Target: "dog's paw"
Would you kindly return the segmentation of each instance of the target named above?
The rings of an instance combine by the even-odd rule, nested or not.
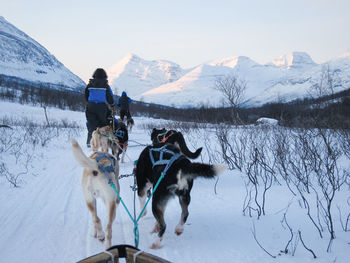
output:
[[[160,249],[162,247],[161,243],[161,239],[159,238],[157,238],[154,243],[151,243],[153,244],[149,247],[152,249]]]
[[[175,231],[176,236],[177,235],[181,235],[182,234],[184,230],[184,226],[179,224],[179,225],[176,226]]]
[[[102,242],[104,242],[105,238],[105,236],[104,232],[101,232],[97,234],[97,239]]]

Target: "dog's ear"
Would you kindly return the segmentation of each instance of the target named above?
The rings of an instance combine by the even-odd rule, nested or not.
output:
[[[163,127],[161,131],[164,132],[167,130],[164,128]]]
[[[156,128],[152,128],[154,129],[151,131],[155,132],[156,130]]]

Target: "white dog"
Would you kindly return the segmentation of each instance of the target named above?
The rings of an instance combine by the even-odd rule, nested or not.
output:
[[[105,153],[108,153],[108,149],[111,144],[110,141],[111,138],[114,138],[114,136],[112,128],[108,125],[106,125],[106,126],[98,128],[97,129],[93,131],[91,140],[90,142],[92,147],[92,151],[95,152],[99,150],[100,150]]]
[[[94,224],[94,231],[93,236],[103,242],[105,239],[105,234],[102,228],[101,221],[97,215],[96,204],[96,198],[100,198],[103,200],[108,212],[108,222],[105,230],[107,234],[105,245],[106,250],[111,246],[112,230],[112,224],[115,218],[116,212],[116,208],[120,201],[119,200],[114,190],[109,183],[113,183],[118,191],[120,189],[118,180],[119,172],[119,166],[118,162],[113,155],[106,153],[94,152],[89,158],[84,154],[81,148],[75,139],[71,139],[73,154],[78,163],[84,168],[82,182],[82,188],[86,203],[86,204],[92,215],[92,219]]]

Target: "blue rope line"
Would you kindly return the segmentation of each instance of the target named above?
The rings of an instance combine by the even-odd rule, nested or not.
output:
[[[173,163],[173,162],[177,160],[182,155],[173,152],[169,150],[164,147],[163,146],[160,150],[152,149],[150,149],[150,155],[153,166],[153,167],[157,165],[163,165],[167,164],[163,171],[146,202],[139,215],[137,218],[133,218],[130,212],[124,202],[120,196],[118,191],[114,183],[109,183],[116,193],[123,206],[127,212],[128,215],[134,224],[134,228],[133,228],[135,247],[138,248],[139,242],[139,235],[138,222],[140,219],[146,208],[154,193],[158,187],[161,181],[164,177],[166,173]],[[160,151],[160,158],[161,159],[156,162],[155,162],[151,152],[152,150],[155,151]],[[166,162],[163,159],[163,154],[164,152],[169,153],[173,156]],[[108,179],[110,177],[107,175],[107,171],[103,169],[101,169],[105,174]]]
[[[134,234],[134,242],[136,247],[138,248],[139,242],[139,234],[138,225],[138,221],[135,221],[127,207],[122,199],[119,194],[114,183],[110,184],[112,188],[113,188],[122,204],[126,211],[128,215],[134,224],[133,232]]]
[[[133,231],[134,233],[135,239],[134,237],[135,247],[139,248],[138,247],[139,243],[139,238],[138,221],[139,221],[149,202],[157,188],[161,181],[164,177],[164,172],[163,172],[157,182],[151,194],[145,204],[136,221],[131,214],[120,195],[114,183],[111,183],[110,185],[114,190],[116,193],[118,198],[121,202],[131,220],[133,221],[134,225]]]
[[[165,174],[163,171],[162,173],[151,193],[151,194],[147,200],[143,208],[138,217],[136,221],[138,222],[142,215],[145,209],[153,195],[157,188],[163,178],[164,178]]]

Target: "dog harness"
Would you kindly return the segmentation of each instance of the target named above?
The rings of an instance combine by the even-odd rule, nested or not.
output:
[[[167,131],[163,133],[158,135],[157,137],[158,141],[162,143],[166,142],[168,138],[172,136],[174,133],[173,134],[172,130],[168,136],[164,136],[166,135]],[[164,137],[161,139],[159,138]]]
[[[115,169],[116,162],[115,158],[109,155],[103,154],[105,153],[98,152],[96,153],[100,154],[96,159],[98,166],[99,169],[103,172],[106,177],[108,181],[108,184],[112,184],[113,183],[112,179],[109,175],[109,173],[114,173]],[[105,158],[109,160],[110,161],[110,165],[108,166],[103,166],[100,162],[101,158],[102,159]]]
[[[159,148],[151,148],[149,149],[149,153],[152,164],[152,168],[153,168],[158,165],[166,165],[166,166],[163,171],[163,173],[164,175],[167,171],[176,160],[183,156],[183,155],[174,152],[166,148],[168,146],[166,145],[163,146]],[[155,159],[153,156],[153,152],[159,152],[159,158],[156,162]],[[165,152],[166,153],[171,155],[170,159],[165,159],[164,156]]]
[[[138,217],[136,217],[135,210],[135,204],[134,207],[134,218],[131,214],[129,210],[120,195],[114,183],[110,183],[110,185],[114,190],[118,198],[122,204],[126,211],[128,215],[134,224],[133,233],[134,231],[134,236],[135,246],[138,247],[139,241],[139,234],[138,223],[148,204],[161,181],[164,177],[167,171],[174,162],[175,161],[184,156],[174,152],[166,148],[166,144],[160,148],[154,148],[149,150],[150,157],[153,167],[159,165],[166,165],[160,177],[153,188],[153,190],[147,200]],[[99,168],[103,171],[114,169],[115,168],[111,165],[107,167],[100,168],[100,163]],[[159,160],[155,161],[155,159],[153,156],[153,152],[159,152]],[[102,154],[103,156],[99,157],[99,160],[105,157],[109,159],[112,157]],[[169,154],[171,157],[168,159],[163,158],[165,153]],[[135,167],[133,173],[135,172],[136,165],[137,161],[135,161],[134,164]],[[115,159],[113,158],[114,162],[112,163],[115,164]],[[104,173],[107,174],[107,172]]]
[[[103,136],[108,137],[106,138],[112,142],[116,141],[115,140],[114,136],[115,138],[115,135],[112,136],[108,134],[104,133],[103,133],[98,130],[98,134],[102,135]]]
[[[123,139],[124,137],[124,131],[120,129],[119,129],[113,134],[117,137]]]
[[[124,146],[128,146],[128,143],[126,142],[122,142],[125,141],[125,131],[121,130],[123,129],[118,129],[114,134],[114,136],[118,138],[118,141],[114,141],[114,143],[120,145]]]

